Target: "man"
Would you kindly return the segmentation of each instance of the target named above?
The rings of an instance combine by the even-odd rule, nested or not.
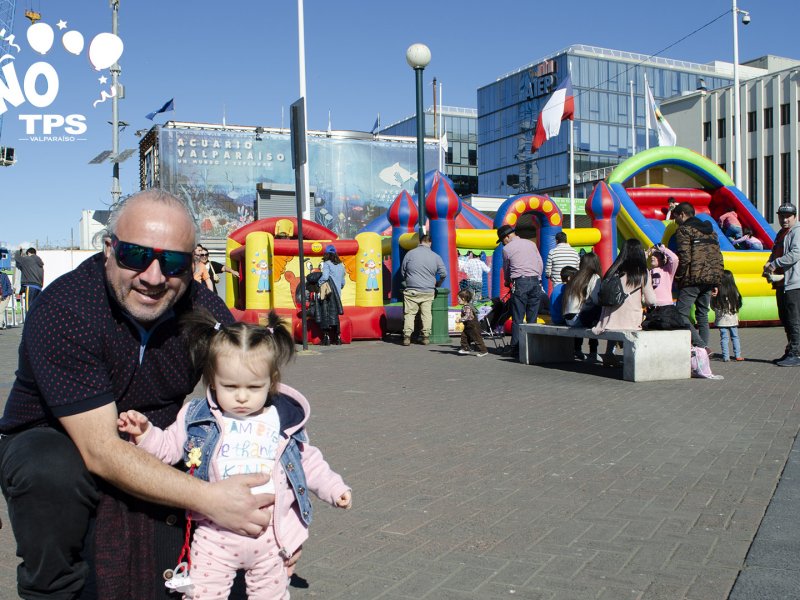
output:
[[[541,256],[534,242],[517,236],[514,229],[508,225],[503,225],[498,230],[498,243],[503,244],[502,254],[505,285],[511,287],[511,295],[510,300],[512,320],[512,328],[511,343],[503,355],[518,356],[519,350],[519,325],[524,321],[535,324],[543,291],[540,282],[543,266]]]
[[[36,298],[42,290],[44,278],[44,264],[41,258],[37,256],[36,248],[29,247],[23,256],[21,247],[15,255],[16,268],[20,270],[20,293],[24,295],[24,299],[26,310],[30,310]]]
[[[683,201],[674,208],[673,215],[678,227],[675,233],[676,251],[679,260],[674,279],[679,290],[677,308],[686,323],[691,326],[690,315],[691,307],[695,305],[695,320],[697,328],[691,327],[692,345],[707,348],[709,344],[709,333],[708,314],[712,295],[721,281],[724,267],[718,239],[714,232],[712,223],[697,219],[693,205]]]
[[[417,313],[421,313],[421,344],[428,345],[432,322],[432,314],[431,309],[435,293],[435,288],[439,287],[446,277],[446,269],[441,257],[431,250],[431,238],[429,234],[425,234],[420,237],[418,246],[407,253],[401,264],[401,276],[405,283],[405,288],[403,292],[404,306],[403,345],[408,347],[411,342],[411,336],[415,328],[415,321]]]
[[[152,457],[119,436],[116,425],[119,411],[140,409],[158,426],[169,425],[200,377],[190,366],[187,346],[178,333],[177,318],[199,306],[210,310],[223,324],[234,320],[217,296],[192,281],[192,251],[195,245],[195,228],[190,214],[180,199],[153,189],[131,196],[111,216],[102,251],[48,286],[28,315],[19,350],[19,367],[0,424],[0,480],[22,563],[18,569],[18,593],[23,598],[69,599],[83,597],[138,599],[168,597],[161,573],[175,567],[184,533],[176,506],[206,515],[221,526],[245,535],[258,536],[269,524],[269,515],[260,509],[274,501],[271,494],[253,495],[249,489],[267,482],[267,476],[246,474],[212,484],[192,477]]]
[[[467,276],[467,279],[462,281],[461,289],[469,289],[473,294],[473,301],[478,301],[482,299],[483,293],[483,273],[490,273],[490,267],[483,261],[476,256],[472,250],[467,252],[466,258],[462,263],[461,268]]]
[[[568,242],[567,234],[561,231],[555,234],[556,245],[548,254],[545,266],[545,274],[551,281],[554,287],[562,283],[561,276],[561,272],[563,268],[569,266],[578,269],[580,262],[580,256]]]
[[[778,210],[778,217],[781,228],[769,259],[764,268],[765,274],[773,275],[781,270],[784,274],[782,285],[774,285],[780,283],[773,277],[769,277],[776,289],[776,300],[780,319],[786,332],[788,344],[783,357],[774,361],[778,365],[784,367],[800,366],[800,263],[800,224],[797,219],[796,206],[787,203],[780,206]]]
[[[665,215],[665,221],[669,221],[674,219],[674,210],[678,204],[674,197],[668,197],[668,206],[666,209],[662,209]]]

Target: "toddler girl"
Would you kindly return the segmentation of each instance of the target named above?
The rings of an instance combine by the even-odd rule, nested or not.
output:
[[[729,270],[724,270],[722,281],[717,290],[716,294],[712,294],[711,306],[715,312],[715,323],[720,332],[723,361],[729,362],[729,338],[732,343],[735,361],[743,361],[738,332],[738,312],[742,305],[742,297],[736,285],[733,273]]]
[[[280,383],[280,369],[294,354],[294,341],[274,311],[268,314],[268,327],[242,323],[222,325],[208,312],[198,311],[186,316],[182,321],[194,366],[202,371],[207,388],[206,397],[192,400],[181,409],[175,422],[165,430],[153,426],[145,416],[135,410],[120,413],[118,429],[128,434],[134,443],[167,463],[186,461],[193,476],[212,481],[243,473],[270,472],[271,477],[267,484],[253,489],[253,493],[273,493],[275,497],[270,526],[259,538],[251,538],[223,529],[201,515],[189,515],[199,522],[192,541],[189,565],[189,581],[179,589],[192,599],[227,597],[237,569],[244,569],[248,598],[288,599],[288,561],[308,537],[308,526],[312,519],[312,507],[307,489],[332,505],[347,509],[351,507],[351,492],[340,476],[331,470],[318,449],[308,443],[305,427],[310,411],[308,402],[297,390]]]

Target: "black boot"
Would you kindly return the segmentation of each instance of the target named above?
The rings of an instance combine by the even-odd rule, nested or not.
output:
[[[330,331],[332,331],[331,340],[333,345],[340,345],[342,344],[340,334],[340,332],[339,328],[334,328]]]
[[[331,342],[329,334],[327,330],[325,330],[322,337],[321,344],[323,346],[328,346],[332,343]]]

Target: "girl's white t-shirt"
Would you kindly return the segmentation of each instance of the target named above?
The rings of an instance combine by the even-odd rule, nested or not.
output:
[[[222,419],[224,427],[217,457],[217,468],[221,480],[238,474],[267,473],[272,474],[277,450],[280,440],[280,421],[276,408],[272,405],[259,415],[242,417],[223,412]],[[265,484],[252,489],[252,493],[275,493],[275,488],[272,479]]]

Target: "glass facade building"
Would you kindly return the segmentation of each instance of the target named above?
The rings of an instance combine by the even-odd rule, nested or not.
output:
[[[576,197],[587,197],[596,182],[602,179],[618,164],[645,147],[645,75],[657,101],[703,87],[712,89],[730,84],[732,80],[729,69],[582,45],[575,45],[503,76],[478,90],[478,127],[479,193],[486,195],[512,195],[529,192],[546,193],[555,196],[569,196],[569,121],[563,121],[559,135],[545,142],[535,154],[531,154],[531,144],[539,114],[552,93],[570,72],[574,96],[575,118],[573,125]],[[657,145],[656,133],[650,131],[649,146]],[[632,144],[632,111],[636,138]]]
[[[447,135],[448,146],[444,159],[444,172],[453,182],[456,193],[460,196],[478,193],[478,163],[477,150],[478,146],[477,123],[477,109],[442,106],[435,114],[432,107],[425,110],[425,137],[436,139],[442,136],[442,126]],[[381,133],[387,135],[416,137],[416,114],[381,129]],[[426,157],[426,172],[436,168],[438,162],[428,163]]]

